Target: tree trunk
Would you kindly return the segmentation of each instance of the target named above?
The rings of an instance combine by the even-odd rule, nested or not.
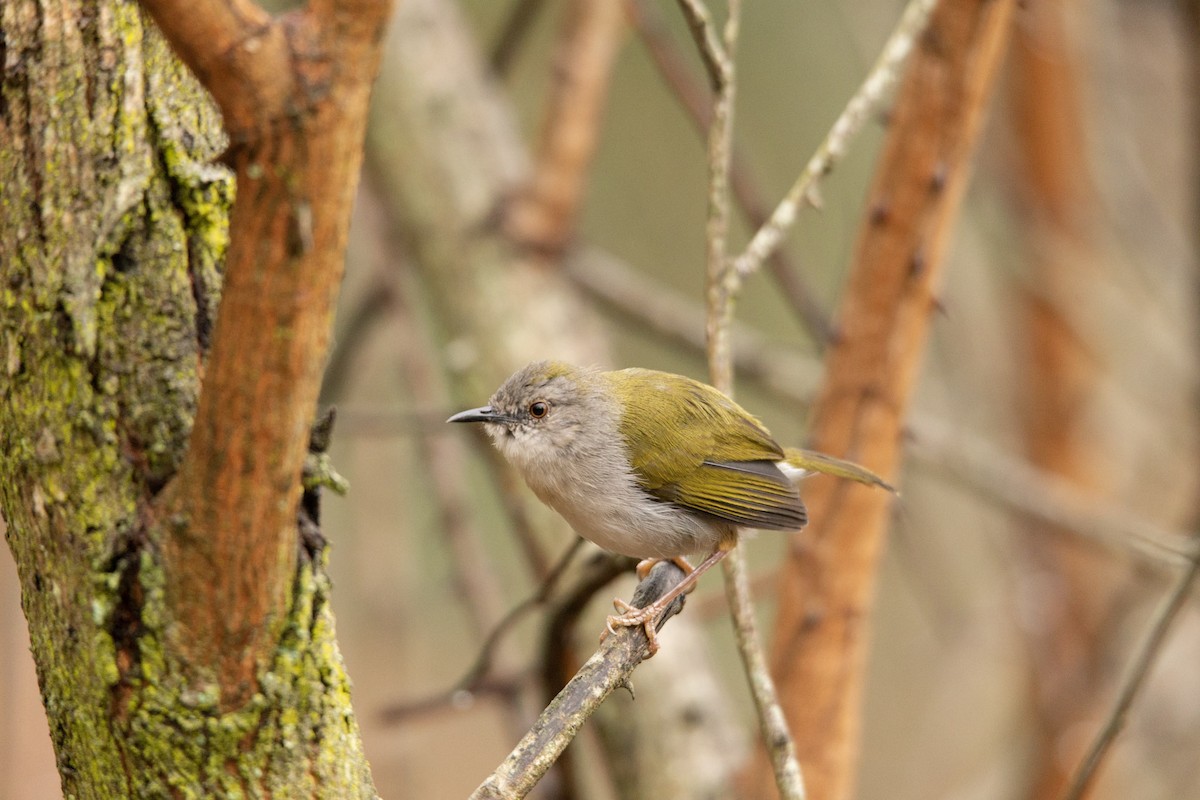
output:
[[[3,55],[0,247],[0,357],[0,498],[65,796],[82,798],[263,795],[350,797],[375,796],[349,699],[349,686],[335,641],[323,552],[312,537],[297,556],[283,618],[273,623],[270,656],[257,669],[254,692],[235,708],[223,703],[220,683],[167,644],[179,627],[167,597],[163,552],[147,517],[156,497],[182,463],[197,404],[201,375],[217,304],[233,189],[233,175],[210,163],[225,147],[219,114],[137,5],[125,2],[11,0],[3,5]],[[212,562],[203,566],[214,577],[240,565]]]

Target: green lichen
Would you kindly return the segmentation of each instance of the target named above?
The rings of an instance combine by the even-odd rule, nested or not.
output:
[[[375,796],[349,703],[349,685],[336,646],[323,561],[301,560],[277,655],[260,679],[262,688],[243,709],[222,711],[219,690],[169,651],[172,617],[166,604],[160,552],[142,526],[156,491],[173,475],[188,441],[205,347],[200,329],[215,313],[233,193],[230,174],[210,163],[224,145],[212,104],[156,33],[146,28],[137,3],[109,3],[84,28],[48,24],[39,14],[66,20],[77,8],[14,0],[11,27],[7,7],[5,41],[10,61],[23,69],[4,71],[0,79],[13,146],[0,148],[0,473],[0,510],[5,518],[65,797],[79,798],[140,797]]]

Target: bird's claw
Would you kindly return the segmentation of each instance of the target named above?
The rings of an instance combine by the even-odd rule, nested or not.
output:
[[[617,634],[614,626],[629,627],[641,626],[645,632],[648,644],[647,658],[652,657],[659,649],[655,627],[655,616],[652,608],[637,608],[619,598],[614,598],[613,604],[617,611],[622,612],[618,615],[609,615],[606,619],[606,632],[601,637],[602,643],[609,634]]]

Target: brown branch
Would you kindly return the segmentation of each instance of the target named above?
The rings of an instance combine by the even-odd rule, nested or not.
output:
[[[632,671],[646,657],[648,643],[643,629],[621,627],[615,635],[609,635],[594,654],[549,704],[528,733],[501,764],[471,796],[473,800],[514,800],[525,797],[560,755],[588,718],[615,688],[628,685]],[[671,562],[659,562],[639,585],[632,600],[634,606],[643,607],[664,594],[684,578],[683,572]],[[659,622],[659,626],[682,607],[681,601],[671,605]]]
[[[569,4],[555,57],[551,94],[543,121],[534,170],[528,184],[511,203],[505,220],[506,229],[512,240],[537,252],[557,259],[572,236],[597,142],[603,109],[607,98],[611,74],[624,26],[621,5],[613,0],[574,0]]]
[[[1083,495],[1101,498],[1110,493],[1111,471],[1099,466],[1109,457],[1103,440],[1085,423],[1108,376],[1108,360],[1097,355],[1098,344],[1077,323],[1072,311],[1080,307],[1080,291],[1100,279],[1102,255],[1088,223],[1098,210],[1090,179],[1079,88],[1063,2],[1048,0],[1027,8],[1014,34],[1010,70],[1016,153],[1015,185],[1028,273],[1020,306],[1024,381],[1022,423],[1028,460]],[[1101,715],[1100,697],[1108,681],[1111,635],[1126,607],[1121,589],[1128,582],[1130,565],[1107,559],[1049,524],[1033,520],[1021,552],[1040,585],[1049,578],[1058,590],[1049,594],[1045,624],[1028,629],[1029,704],[1037,743],[1030,763],[1029,800],[1056,800],[1067,790],[1071,780],[1069,766],[1083,756],[1083,743],[1074,733]]]
[[[906,413],[935,302],[935,288],[954,217],[966,185],[970,154],[1007,36],[1014,3],[1009,0],[948,0],[938,5],[901,84],[841,312],[840,336],[827,358],[827,379],[814,409],[812,448],[856,461],[886,478],[896,474]],[[891,498],[884,493],[815,476],[805,489],[812,524],[797,539],[780,576],[772,665],[812,795],[827,800],[843,800],[851,795],[858,753],[868,614]],[[764,789],[769,779],[765,756],[756,763],[756,784]]]
[[[221,107],[233,144],[228,156],[237,176],[237,201],[233,212],[220,311],[187,453],[175,478],[157,500],[157,517],[162,524],[168,602],[179,623],[172,645],[203,680],[217,679],[223,708],[238,707],[257,691],[257,668],[268,658],[286,610],[297,551],[296,509],[308,430],[312,424],[342,265],[351,203],[358,176],[368,97],[379,56],[379,35],[391,7],[386,0],[318,8],[271,19],[255,5],[240,0],[181,3],[176,0],[146,0],[145,5],[182,57],[198,73]]]

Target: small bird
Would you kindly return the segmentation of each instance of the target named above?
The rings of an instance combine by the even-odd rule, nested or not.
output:
[[[638,571],[643,577],[655,560],[674,560],[686,573],[685,579],[659,600],[639,610],[618,599],[613,602],[622,615],[608,617],[608,626],[644,626],[651,656],[657,650],[654,622],[666,607],[737,544],[740,529],[797,530],[807,523],[807,513],[796,483],[810,472],[822,472],[895,491],[882,478],[855,464],[810,451],[781,447],[761,422],[717,389],[681,375],[639,368],[605,371],[553,361],[535,361],[515,373],[493,394],[488,405],[454,414],[447,422],[481,422],[500,453],[515,467],[538,498],[562,515],[579,535],[607,550],[645,560]],[[702,552],[710,554],[694,571],[683,556]]]

